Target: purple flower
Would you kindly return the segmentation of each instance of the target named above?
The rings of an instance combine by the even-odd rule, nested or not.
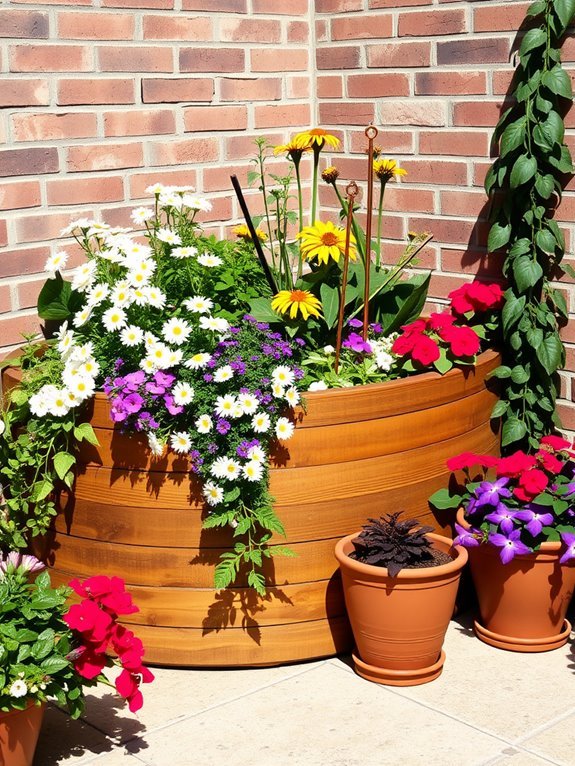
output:
[[[561,538],[567,547],[567,548],[560,560],[560,564],[566,563],[575,558],[575,534],[569,533],[562,533]]]
[[[146,392],[156,395],[160,395],[165,393],[166,389],[164,386],[160,385],[154,381],[149,381],[145,386]]]
[[[138,387],[144,382],[145,378],[145,374],[143,370],[142,370],[127,374],[124,378],[124,383],[129,385],[131,387],[133,386]]]
[[[141,410],[145,403],[143,398],[137,393],[131,393],[123,400],[123,404],[125,409],[128,414],[136,414]]]
[[[157,384],[161,386],[168,387],[172,385],[176,379],[174,375],[160,371],[157,371],[154,375],[154,379]]]
[[[477,533],[471,529],[467,530],[456,522],[455,524],[455,528],[458,534],[454,541],[454,545],[461,545],[465,547],[474,547],[479,546],[479,541],[477,537]]]
[[[216,425],[216,429],[220,434],[224,435],[228,433],[231,429],[231,425],[228,420],[222,418],[218,418]]]
[[[504,534],[509,534],[515,528],[514,521],[517,517],[517,511],[507,508],[504,504],[499,504],[497,508],[493,512],[486,514],[485,518],[486,520],[498,525]]]
[[[357,333],[350,333],[347,339],[343,342],[342,346],[348,348],[357,353],[372,353],[372,348],[369,342],[363,340],[362,336]]]
[[[114,365],[114,369],[117,373],[122,366],[123,366],[124,362],[121,358],[119,358],[115,361]]]
[[[124,405],[124,401],[121,397],[117,397],[112,400],[110,410],[111,417],[114,422],[122,422],[127,419],[128,413]]]
[[[35,573],[43,570],[46,566],[33,555],[26,554],[22,554],[16,551],[9,552],[4,560],[0,554],[0,572],[7,573],[8,569],[14,572],[18,571],[21,574]]]
[[[354,318],[352,318],[347,322],[348,326],[356,328],[360,328],[364,326],[361,320]]]
[[[507,498],[511,497],[511,491],[506,488],[509,481],[505,476],[492,482],[486,481],[482,482],[475,490],[475,494],[477,499],[476,508],[486,505],[497,507],[503,497]]]
[[[489,535],[489,542],[494,545],[501,548],[500,557],[503,564],[507,564],[517,555],[531,553],[531,549],[527,546],[519,539],[521,534],[520,530],[513,530],[508,536],[498,533]]]
[[[213,381],[213,375],[209,373],[205,373],[203,376],[203,380],[208,383]]]
[[[217,453],[218,449],[218,445],[216,443],[212,442],[208,444],[207,450],[209,454],[213,454]]]
[[[382,325],[378,323],[374,323],[370,325],[370,326],[374,334],[381,334],[383,331]]]
[[[567,484],[566,489],[565,496],[570,496],[574,494],[575,494],[575,482],[569,482],[571,483]]]
[[[547,526],[553,523],[554,517],[552,513],[546,512],[541,513],[539,510],[534,510],[530,508],[526,508],[517,512],[515,517],[520,520],[528,522],[525,527],[534,538],[541,533],[543,526]],[[534,508],[539,508],[539,506],[534,506]]]
[[[179,405],[175,405],[174,398],[170,395],[166,395],[163,397],[166,408],[171,415],[176,415],[180,414],[184,411],[184,407]]]

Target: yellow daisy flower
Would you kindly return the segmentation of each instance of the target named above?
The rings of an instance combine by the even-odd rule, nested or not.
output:
[[[323,223],[317,220],[313,226],[305,227],[296,237],[301,240],[301,248],[303,259],[310,260],[317,257],[319,263],[327,264],[330,258],[338,262],[341,254],[345,253],[346,230],[336,226],[330,221]],[[350,233],[350,240],[349,255],[352,260],[356,259],[355,237]]]
[[[238,237],[246,240],[251,241],[251,235],[249,230],[246,224],[240,224],[233,229],[233,233]],[[267,241],[267,236],[263,230],[257,227],[255,230],[257,236],[260,241]]]
[[[306,142],[312,148],[315,144],[321,149],[326,144],[327,144],[333,147],[338,147],[340,142],[338,138],[330,134],[322,128],[315,128],[302,132],[295,136],[295,140],[301,139],[301,140]]]
[[[407,175],[407,171],[398,167],[395,160],[387,159],[378,159],[373,162],[373,171],[380,180],[387,181],[394,177]]]
[[[282,154],[285,153],[293,157],[294,153],[300,158],[303,152],[311,150],[310,142],[302,139],[299,134],[290,138],[287,144],[275,146],[274,149],[274,155]]]
[[[321,302],[311,292],[303,290],[295,289],[293,290],[284,290],[277,293],[272,300],[271,305],[272,309],[278,313],[285,314],[289,312],[290,318],[295,318],[299,312],[306,321],[310,315],[320,317]]]

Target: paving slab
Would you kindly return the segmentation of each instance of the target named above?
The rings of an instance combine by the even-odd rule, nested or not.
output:
[[[490,760],[483,763],[483,766],[550,766],[550,764],[557,766],[557,762],[543,759],[529,753],[508,748],[508,752],[501,757],[494,760]]]
[[[571,700],[573,708],[572,714],[564,717],[559,721],[526,739],[521,742],[523,746],[543,757],[551,759],[562,766],[572,766],[575,762],[575,713],[575,697]],[[572,689],[575,686],[573,676],[571,682]]]
[[[73,720],[64,712],[53,706],[47,706],[34,760],[34,766],[59,766],[64,764],[70,766],[84,763],[96,755],[112,753],[115,746],[113,742],[102,733],[80,720]]]

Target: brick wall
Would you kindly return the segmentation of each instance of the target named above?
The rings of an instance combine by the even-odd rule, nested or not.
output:
[[[513,0],[316,0],[317,77],[318,119],[321,124],[343,134],[346,159],[331,158],[345,177],[366,178],[364,127],[371,119],[380,131],[375,143],[382,147],[384,156],[395,157],[408,172],[402,183],[389,185],[386,192],[386,254],[393,259],[410,230],[426,230],[434,233],[434,240],[423,255],[421,266],[434,269],[430,293],[433,305],[444,303],[447,293],[473,274],[498,276],[501,263],[485,254],[487,208],[482,182],[491,163],[489,141],[508,91],[514,66],[510,56],[516,45],[517,32],[530,3]],[[575,313],[562,333],[567,346],[567,369],[562,375],[562,401],[559,406],[565,428],[575,432],[575,409],[571,405],[575,383]],[[575,184],[572,180],[556,216],[565,232],[568,258],[572,259],[575,212]],[[575,39],[568,37],[563,46],[564,63],[575,73]],[[567,141],[575,155],[575,115],[567,115]],[[569,278],[562,279],[570,307],[575,312],[575,294]]]
[[[130,211],[152,181],[177,184],[191,183],[212,198],[211,224],[238,219],[239,213],[228,176],[235,171],[244,182],[249,158],[254,152],[253,135],[266,135],[279,144],[293,131],[310,126],[313,100],[311,2],[305,0],[25,0],[0,3],[0,349],[19,343],[20,333],[36,331],[35,303],[43,278],[41,272],[48,254],[64,247],[71,255],[70,266],[79,262],[80,254],[59,233],[73,219],[90,216],[117,225],[128,224]]]

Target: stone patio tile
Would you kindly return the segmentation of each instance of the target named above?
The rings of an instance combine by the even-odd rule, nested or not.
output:
[[[149,731],[249,693],[281,680],[323,664],[324,660],[317,662],[272,668],[240,669],[231,670],[219,669],[208,670],[152,668],[155,678],[155,682],[143,686],[144,706],[136,715],[131,714],[119,698],[109,689],[102,686],[90,691],[83,719],[115,740],[121,742],[132,739],[144,729]],[[118,671],[114,669],[106,673],[112,679]]]
[[[74,721],[65,713],[50,705],[47,708],[36,751],[34,766],[57,766],[64,765],[69,766],[84,763],[103,753],[111,754],[114,744],[100,732],[80,720]]]
[[[255,763],[277,766],[307,764],[315,766],[380,766],[384,763],[403,765],[454,766],[453,755],[457,747],[458,764],[472,765],[480,752],[485,759],[498,755],[506,743],[373,684],[368,683],[327,663],[240,699],[143,736],[148,748],[142,749],[139,740],[127,743],[126,749],[153,766],[207,766],[224,763],[234,766],[251,766]]]
[[[128,754],[123,749],[119,749],[110,753],[104,754],[88,761],[82,761],[82,764],[86,766],[144,766],[145,761],[140,760],[140,757]]]
[[[504,750],[502,756],[493,760],[485,761],[480,764],[476,766],[550,766],[550,764],[557,765],[558,762],[540,758],[532,754],[509,747]]]
[[[551,726],[522,741],[521,745],[543,757],[550,759],[562,766],[572,766],[575,761],[575,741],[574,737],[575,723],[575,707],[573,713],[563,718]],[[573,689],[574,679],[572,674],[570,680]],[[571,703],[573,708],[575,700],[571,699]]]
[[[471,615],[466,615],[450,624],[445,643],[446,661],[442,675],[434,682],[421,686],[396,689],[396,694],[415,700],[492,734],[498,735],[509,741],[528,736],[536,729],[574,707],[572,658],[568,646],[546,653],[524,654],[499,650],[482,643],[473,635]]]

